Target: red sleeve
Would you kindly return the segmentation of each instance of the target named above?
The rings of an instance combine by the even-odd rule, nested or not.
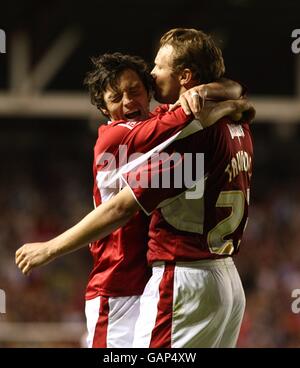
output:
[[[126,174],[123,174],[123,179],[130,188],[136,200],[145,213],[148,215],[164,200],[178,195],[187,189],[182,182],[176,184],[176,180],[175,176],[178,168],[180,173],[182,172],[183,162],[183,156],[177,152],[172,152],[174,153],[164,151],[153,155],[143,166],[140,166]],[[154,159],[156,154],[159,158],[159,154],[167,154],[164,160]],[[175,154],[177,159],[173,160]],[[164,184],[165,179],[168,180]]]
[[[169,112],[164,110],[158,110],[157,115],[153,116],[149,119],[144,121],[138,122],[119,121],[111,123],[103,132],[98,142],[98,150],[104,152],[109,152],[116,153],[119,149],[119,145],[125,145],[127,148],[127,155],[138,152],[144,153],[150,151],[150,150],[182,130],[189,123],[193,120],[193,115],[186,115],[180,106],[176,110]]]
[[[127,145],[130,152],[147,152],[180,131],[189,123],[193,120],[193,116],[185,114],[181,107],[174,111],[168,112],[160,112],[151,118],[136,125],[133,129],[128,131],[122,143]]]
[[[145,213],[149,215],[163,201],[179,195],[189,188],[194,188],[195,183],[203,179],[205,174],[204,170],[209,170],[209,166],[204,168],[204,155],[209,155],[210,146],[209,142],[213,132],[214,128],[212,127],[178,140],[174,142],[162,152],[154,153],[160,157],[151,156],[147,163],[134,169],[130,172],[123,173],[123,179],[130,188],[136,200]],[[200,156],[202,156],[203,161],[200,161]],[[200,164],[203,169],[200,169]]]
[[[137,188],[130,188],[133,195],[140,207],[147,215],[151,215],[151,214],[164,200],[178,196],[187,189],[183,187],[179,188],[147,188],[147,189],[139,187]]]
[[[159,115],[157,114],[163,113],[168,111],[170,106],[169,104],[161,104],[163,105],[159,105],[150,113],[153,115]]]

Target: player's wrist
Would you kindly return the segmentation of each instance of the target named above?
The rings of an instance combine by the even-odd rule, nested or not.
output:
[[[51,240],[47,241],[45,245],[45,251],[47,255],[47,259],[50,260],[54,259],[57,255],[59,251],[59,249],[54,239]]]

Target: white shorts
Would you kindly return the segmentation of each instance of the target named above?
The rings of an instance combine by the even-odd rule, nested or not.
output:
[[[153,268],[153,275],[147,284],[141,299],[140,313],[135,328],[133,347],[174,348],[223,347],[235,347],[239,333],[245,307],[245,297],[241,281],[232,258],[213,260],[206,260],[194,262],[177,262],[176,265],[155,264]]]
[[[86,301],[85,307],[85,311],[87,322],[87,328],[88,332],[87,339],[87,346],[90,348],[132,348],[134,328],[139,313],[140,303],[140,296],[120,297],[106,297],[100,296]]]

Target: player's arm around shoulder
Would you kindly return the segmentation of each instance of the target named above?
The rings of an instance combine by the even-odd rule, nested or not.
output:
[[[191,115],[186,115],[182,108],[179,108],[174,111],[168,111],[167,108],[157,109],[155,114],[153,114],[146,120],[141,121],[119,122],[115,129],[121,131],[122,128],[123,130],[122,144],[127,146],[130,152],[145,152],[149,151],[165,141],[167,139],[178,133],[194,119]]]

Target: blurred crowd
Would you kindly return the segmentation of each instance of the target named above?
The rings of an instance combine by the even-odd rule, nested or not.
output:
[[[30,152],[21,150],[12,155],[2,149],[0,199],[0,289],[5,290],[7,298],[7,314],[0,314],[0,322],[84,322],[84,291],[92,261],[87,248],[58,259],[54,262],[36,270],[28,277],[23,276],[14,264],[14,255],[17,248],[27,242],[46,240],[58,234],[76,222],[92,209],[92,176],[91,167],[93,138],[86,143],[87,150],[76,150],[76,145],[66,150],[64,146],[56,143],[46,149],[40,147]],[[292,290],[300,288],[300,253],[298,247],[300,243],[300,180],[273,182],[265,183],[265,189],[256,195],[257,188],[253,188],[254,195],[252,200],[248,226],[238,254],[235,259],[246,293],[247,305],[238,345],[240,347],[300,347],[300,314],[293,313],[291,306],[293,301]],[[61,346],[80,346],[82,342],[78,341],[73,344],[60,342]],[[0,347],[9,345],[0,341]]]
[[[248,226],[242,242],[240,252],[235,259],[244,285],[247,301],[246,310],[239,341],[239,346],[244,347],[300,347],[300,315],[292,312],[292,303],[300,304],[292,295],[293,290],[300,289],[300,254],[299,250],[300,240],[300,206],[299,179],[293,183],[289,182],[270,187],[263,200],[255,201],[251,206]]]
[[[0,321],[23,322],[57,322],[84,321],[84,291],[91,262],[87,247],[73,254],[58,259],[50,264],[35,270],[30,276],[25,277],[16,266],[14,260],[14,254],[17,248],[27,242],[47,240],[55,236],[76,222],[92,209],[92,199],[90,194],[92,189],[91,183],[86,181],[88,175],[81,175],[85,171],[80,162],[61,160],[46,169],[42,167],[33,176],[31,170],[27,171],[29,167],[22,167],[9,173],[9,184],[7,175],[3,180],[8,185],[0,185],[0,201],[1,205],[0,220],[0,242],[1,246],[0,269],[0,288],[5,291],[7,302],[5,315],[1,315]]]
[[[27,322],[84,322],[84,294],[89,272],[92,266],[92,260],[89,254],[88,246],[76,252],[37,269],[28,276],[24,276],[15,265],[15,251],[26,242],[42,241],[52,238],[73,225],[93,208],[92,191],[93,182],[92,171],[92,161],[94,136],[87,143],[82,135],[82,128],[72,126],[73,130],[45,123],[45,138],[42,127],[34,127],[36,133],[29,137],[29,126],[19,126],[7,129],[1,137],[0,148],[1,159],[0,214],[0,288],[6,292],[6,314],[0,314],[0,322]],[[6,147],[5,140],[12,141],[11,136],[13,130],[16,143],[13,149]],[[0,341],[0,347],[8,345]],[[33,346],[32,342],[26,346]]]

